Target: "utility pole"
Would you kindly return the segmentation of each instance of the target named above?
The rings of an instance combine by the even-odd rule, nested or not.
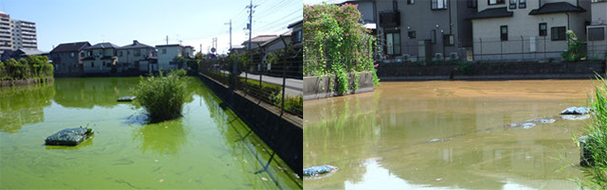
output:
[[[224,23],[224,25],[230,24],[229,25],[230,41],[229,48],[231,51],[232,47],[232,23],[231,18],[229,22],[230,23]]]
[[[251,51],[252,49],[252,21],[253,9],[257,7],[258,6],[253,6],[252,1],[253,0],[250,0],[250,5],[245,8],[249,8],[249,22],[248,26],[249,32],[249,39],[248,48],[250,56],[250,63],[249,67],[253,65],[253,59],[252,61],[253,56]],[[247,73],[245,69],[245,83],[247,80]]]
[[[166,35],[166,45],[168,45],[168,41],[169,41],[168,35]]]

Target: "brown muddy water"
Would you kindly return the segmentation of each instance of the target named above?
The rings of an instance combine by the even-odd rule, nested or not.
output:
[[[591,80],[533,80],[528,81],[451,81],[407,82],[384,82],[373,92],[341,97],[304,102],[304,168],[317,165],[331,165],[340,168],[335,174],[321,178],[304,180],[304,188],[310,189],[579,189],[572,179],[584,177],[579,166],[579,151],[572,139],[572,134],[578,134],[588,120],[563,120],[558,113],[569,106],[586,106],[588,98],[596,83]],[[529,119],[550,118],[555,119],[555,123],[539,124],[531,128],[509,127],[511,123],[523,123]]]

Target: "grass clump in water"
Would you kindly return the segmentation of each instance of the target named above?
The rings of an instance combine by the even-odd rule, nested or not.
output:
[[[177,70],[169,73],[165,76],[161,71],[158,76],[141,77],[140,84],[132,90],[136,97],[135,102],[138,106],[142,106],[147,113],[152,123],[178,118],[182,116],[181,112],[185,97],[186,86],[182,78],[186,75],[184,70]]]
[[[586,179],[582,180],[576,180],[581,187],[593,189],[607,189],[607,112],[607,82],[602,78],[598,78],[600,84],[595,87],[594,97],[590,101],[591,108],[593,109],[592,118],[588,125],[583,130],[584,134],[588,134],[588,137],[585,141],[584,149],[590,152],[590,157],[594,162],[583,168]],[[574,139],[580,147],[580,143],[577,138]]]

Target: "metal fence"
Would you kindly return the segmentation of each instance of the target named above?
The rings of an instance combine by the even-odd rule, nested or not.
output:
[[[255,98],[275,106],[280,110],[281,115],[286,112],[303,118],[303,102],[302,57],[300,51],[293,50],[286,53],[286,55],[272,61],[268,60],[268,54],[262,52],[253,54],[253,56],[246,56],[250,60],[239,60],[233,57],[225,57],[202,61],[199,68],[200,72],[227,86],[232,89],[242,92],[247,96],[251,96]]]
[[[561,54],[567,51],[568,44],[567,40],[553,40],[548,36],[508,36],[508,40],[503,40],[499,38],[481,38],[472,40],[472,42],[456,42],[453,44],[443,44],[442,39],[437,39],[434,43],[428,39],[426,43],[412,42],[405,42],[401,44],[394,44],[398,50],[392,55],[387,54],[388,43],[384,40],[379,40],[378,47],[380,50],[377,56],[380,60],[385,60],[385,62],[451,61],[481,61],[485,62],[500,61],[514,61],[563,60]],[[585,59],[592,60],[599,59],[604,60],[607,56],[607,41],[584,41],[580,53]]]

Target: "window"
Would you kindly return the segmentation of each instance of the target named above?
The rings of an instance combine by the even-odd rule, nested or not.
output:
[[[547,36],[547,24],[545,23],[540,23],[539,26],[539,36]]]
[[[88,56],[92,56],[93,55],[92,51],[89,51],[87,52]]]
[[[603,27],[599,28],[589,28],[588,31],[588,41],[601,41],[605,40],[605,28],[601,28]]]
[[[415,0],[407,0],[407,4],[412,5],[415,3]]]
[[[397,0],[393,0],[393,9],[396,13],[398,10],[398,5]]]
[[[83,53],[82,51],[80,54],[80,57],[84,57],[85,55],[84,51]]]
[[[434,44],[436,43],[436,30],[431,30],[431,35],[430,33],[431,37],[431,43]]]
[[[166,49],[163,49],[162,52],[164,54],[168,53],[167,52]]]
[[[134,56],[139,57],[141,54],[141,50],[140,49],[138,50],[134,50]]]
[[[123,51],[119,51],[118,54],[119,57],[122,57],[123,55]]]
[[[561,41],[566,40],[566,27],[552,27],[551,30],[551,40],[554,41]]]
[[[73,52],[71,52],[70,56],[73,57],[75,57],[75,53]]]
[[[416,39],[416,32],[414,31],[409,31],[408,33],[408,37],[411,39]]]
[[[432,10],[436,10],[447,9],[447,0],[432,0],[431,5],[432,7],[431,8]]]
[[[127,51],[127,56],[130,55],[130,51]]]
[[[94,67],[94,62],[91,62],[91,67],[93,67],[94,69],[95,65]]]
[[[443,42],[444,46],[453,46],[454,44],[454,35],[449,34],[445,34],[444,36],[443,34]]]
[[[469,8],[477,8],[477,0],[469,0],[467,1],[468,7]]]
[[[524,9],[522,8],[526,8],[526,0],[519,0],[519,8]]]
[[[501,41],[507,41],[508,39],[508,30],[507,26],[500,26],[500,37]]]
[[[388,55],[399,55],[401,54],[400,47],[400,31],[396,30],[394,31],[386,31],[386,51]]]
[[[516,9],[517,5],[517,0],[510,0],[509,3],[509,8],[512,9]]]
[[[488,0],[488,4],[490,5],[505,4],[505,0]]]

